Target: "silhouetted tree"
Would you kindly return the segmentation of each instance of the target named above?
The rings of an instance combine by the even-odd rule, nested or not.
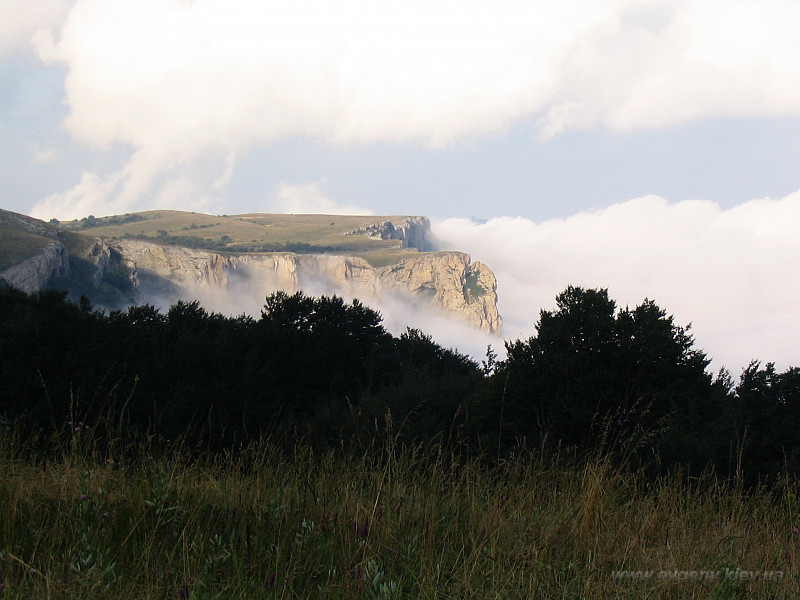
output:
[[[556,297],[557,309],[541,312],[535,335],[526,340],[506,343],[507,358],[497,364],[493,378],[495,412],[503,415],[502,427],[509,444],[525,439],[536,445],[563,445],[590,448],[602,444],[630,443],[632,436],[645,436],[658,429],[690,421],[698,406],[711,401],[712,379],[705,371],[708,361],[703,352],[693,348],[693,340],[686,329],[675,325],[671,316],[649,299],[634,309],[618,310],[605,289],[587,289],[571,286]]]

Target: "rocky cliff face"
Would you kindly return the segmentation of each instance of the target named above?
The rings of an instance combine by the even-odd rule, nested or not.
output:
[[[358,297],[368,303],[379,304],[388,295],[403,295],[447,313],[489,333],[501,333],[502,321],[497,311],[496,280],[491,271],[480,262],[471,263],[469,255],[457,252],[414,253],[396,264],[375,269],[363,258],[324,254],[269,253],[234,256],[163,245],[139,240],[117,240],[106,243],[109,253],[118,253],[120,261],[130,275],[139,298],[149,303],[154,298],[169,302],[193,296],[219,299],[221,294],[247,290],[262,300],[269,293],[278,289],[290,292],[301,290],[311,293],[335,293],[348,297]],[[103,261],[97,261],[98,269]]]
[[[377,222],[346,233],[397,241],[397,247],[406,250],[395,264],[374,268],[365,258],[328,254],[297,254],[289,252],[254,254],[225,254],[131,239],[81,241],[70,256],[66,238],[54,227],[32,218],[0,210],[0,234],[25,236],[33,254],[22,253],[18,260],[8,261],[0,276],[12,285],[28,293],[36,293],[58,278],[58,286],[66,286],[75,298],[86,294],[98,307],[122,308],[128,305],[147,303],[168,306],[180,299],[200,299],[207,309],[236,314],[243,312],[258,313],[267,294],[277,290],[292,292],[301,290],[311,295],[336,294],[349,298],[356,297],[378,309],[385,300],[397,298],[412,301],[418,307],[431,307],[488,333],[500,334],[503,323],[497,311],[496,279],[489,268],[461,252],[431,252],[430,221],[424,217],[408,217]]]
[[[61,241],[53,241],[45,246],[36,254],[8,268],[0,273],[0,277],[13,286],[27,293],[37,293],[47,285],[53,277],[64,277],[69,275],[69,253],[67,248]]]
[[[36,293],[46,286],[53,277],[68,276],[70,272],[69,253],[67,246],[60,238],[57,230],[39,220],[6,210],[0,209],[0,232],[0,241],[5,241],[6,236],[12,235],[9,245],[23,244],[26,248],[30,247],[30,255],[24,255],[11,260],[0,272],[0,277],[13,286],[27,293]]]
[[[398,240],[397,248],[415,249],[422,251],[429,251],[434,249],[434,240],[431,232],[430,221],[427,217],[412,216],[393,220],[382,220],[348,232],[344,235],[365,235],[374,239],[389,240]]]

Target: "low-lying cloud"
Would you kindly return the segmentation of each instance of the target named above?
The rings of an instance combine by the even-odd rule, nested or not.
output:
[[[754,200],[725,211],[713,202],[690,200],[674,203],[655,196],[638,198],[600,210],[583,212],[569,218],[536,222],[522,218],[500,217],[481,223],[468,219],[450,219],[433,224],[434,233],[451,247],[466,251],[493,268],[498,280],[499,309],[505,320],[504,338],[515,339],[533,334],[539,308],[554,309],[556,295],[569,285],[606,288],[620,306],[636,306],[648,297],[675,316],[678,325],[691,324],[696,343],[714,359],[712,368],[727,367],[735,374],[752,359],[776,362],[779,367],[800,364],[795,332],[800,331],[800,281],[797,277],[800,243],[796,228],[800,220],[800,191],[784,198]]]
[[[458,316],[433,307],[403,290],[389,289],[382,292],[379,298],[361,295],[358,300],[381,314],[383,327],[394,335],[400,335],[409,328],[419,330],[444,347],[453,348],[478,360],[484,359],[488,345],[502,352],[502,341],[499,337],[476,329],[460,320]],[[144,300],[165,312],[179,299],[190,301],[197,300],[208,312],[217,312],[230,316],[245,314],[258,318],[265,303],[265,296],[281,289],[293,293],[295,289],[286,289],[273,277],[258,268],[240,267],[237,271],[230,273],[225,287],[186,282],[175,286],[172,294],[156,293],[149,289]],[[299,286],[305,294],[310,296],[337,295],[350,302],[359,297],[351,289],[305,271],[300,278]]]

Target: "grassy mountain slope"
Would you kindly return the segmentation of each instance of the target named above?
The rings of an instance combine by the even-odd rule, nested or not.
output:
[[[205,238],[219,242],[224,240],[230,246],[256,246],[291,243],[327,247],[337,251],[364,252],[396,247],[397,241],[372,239],[366,236],[345,235],[349,232],[382,220],[403,218],[395,217],[336,215],[304,215],[270,214],[214,215],[182,211],[156,210],[99,218],[91,217],[59,224],[60,228],[101,237],[115,238],[143,236],[150,238],[165,237],[188,237]]]
[[[18,214],[0,209],[0,271],[20,262],[40,251],[58,237],[58,231],[52,225],[42,222],[33,220]]]

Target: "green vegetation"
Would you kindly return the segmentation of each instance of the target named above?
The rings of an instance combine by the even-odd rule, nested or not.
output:
[[[268,297],[259,319],[208,314],[196,303],[177,302],[165,315],[149,305],[106,314],[93,310],[85,299],[77,306],[66,301],[63,292],[46,291],[31,297],[11,289],[0,289],[0,413],[31,434],[52,433],[55,424],[70,420],[123,422],[131,432],[149,431],[173,439],[182,436],[193,446],[202,443],[221,451],[281,431],[288,448],[299,438],[317,449],[358,445],[362,429],[390,412],[403,427],[397,442],[409,444],[443,438],[469,454],[504,457],[524,446],[558,453],[562,448],[608,453],[661,475],[680,467],[696,477],[710,464],[723,480],[739,480],[748,488],[777,482],[784,473],[800,474],[800,434],[794,424],[800,420],[800,368],[778,373],[771,364],[752,363],[736,385],[725,371],[715,378],[706,372],[708,360],[686,331],[652,301],[618,311],[606,291],[570,287],[557,298],[558,309],[541,313],[536,336],[507,343],[507,357],[499,362],[490,351],[483,366],[456,351],[444,349],[416,329],[394,337],[383,328],[380,315],[356,301],[350,304],[337,297],[313,298],[279,292]]]
[[[36,254],[49,244],[58,239],[58,231],[53,225],[31,219],[6,210],[0,209],[0,271],[12,266]]]
[[[74,231],[81,231],[101,227],[106,227],[124,225],[130,223],[135,223],[146,220],[148,218],[138,213],[125,213],[127,214],[97,218],[93,215],[69,222],[62,223],[57,220],[51,220],[52,224],[57,225],[67,230]]]
[[[652,301],[620,310],[604,290],[569,287],[557,297],[557,309],[541,312],[534,336],[507,344],[507,357],[500,361],[490,349],[481,365],[413,329],[396,338],[382,328],[380,315],[357,302],[277,293],[267,297],[259,319],[208,314],[196,303],[179,302],[163,314],[150,305],[104,314],[51,290],[31,296],[0,286],[0,598],[792,598],[798,589],[800,434],[800,369],[752,363],[735,384],[729,374],[708,375],[706,357],[687,332]]]
[[[12,266],[34,255],[54,241],[47,237],[9,227],[0,222],[0,271]]]
[[[478,275],[474,273],[470,273],[466,278],[465,287],[465,300],[469,302],[472,298],[478,298],[486,294],[487,292],[478,282]]]
[[[122,238],[143,240],[195,249],[241,253],[283,252],[304,253],[324,253],[347,252],[353,249],[342,246],[322,246],[299,242],[265,243],[235,244],[229,236],[223,234],[218,239],[188,235],[169,235],[166,230],[159,230],[157,237],[152,237],[141,234],[134,235],[127,233]]]
[[[133,237],[195,248],[237,252],[286,251],[294,247],[306,252],[346,252],[358,255],[396,248],[397,240],[379,240],[360,235],[345,235],[350,232],[374,222],[394,217],[330,215],[245,214],[219,216],[188,212],[162,210],[98,218],[90,216],[76,221],[59,223],[59,227],[65,230],[84,231],[98,237],[117,238]]]
[[[390,441],[355,455],[332,451],[316,453],[301,445],[290,454],[268,441],[254,442],[235,452],[218,455],[188,453],[178,440],[149,439],[134,443],[98,444],[94,427],[71,421],[49,440],[50,453],[28,448],[7,431],[0,438],[0,532],[0,595],[4,598],[226,599],[279,598],[381,599],[404,598],[720,598],[777,599],[797,597],[800,537],[794,500],[800,489],[790,482],[779,493],[743,491],[720,484],[710,474],[691,480],[680,474],[655,479],[617,467],[604,457],[572,458],[523,452],[492,466],[436,446],[398,447]],[[705,571],[703,579],[687,577],[689,571]],[[652,573],[648,576],[621,575],[619,571]],[[743,579],[742,571],[760,573]]]

